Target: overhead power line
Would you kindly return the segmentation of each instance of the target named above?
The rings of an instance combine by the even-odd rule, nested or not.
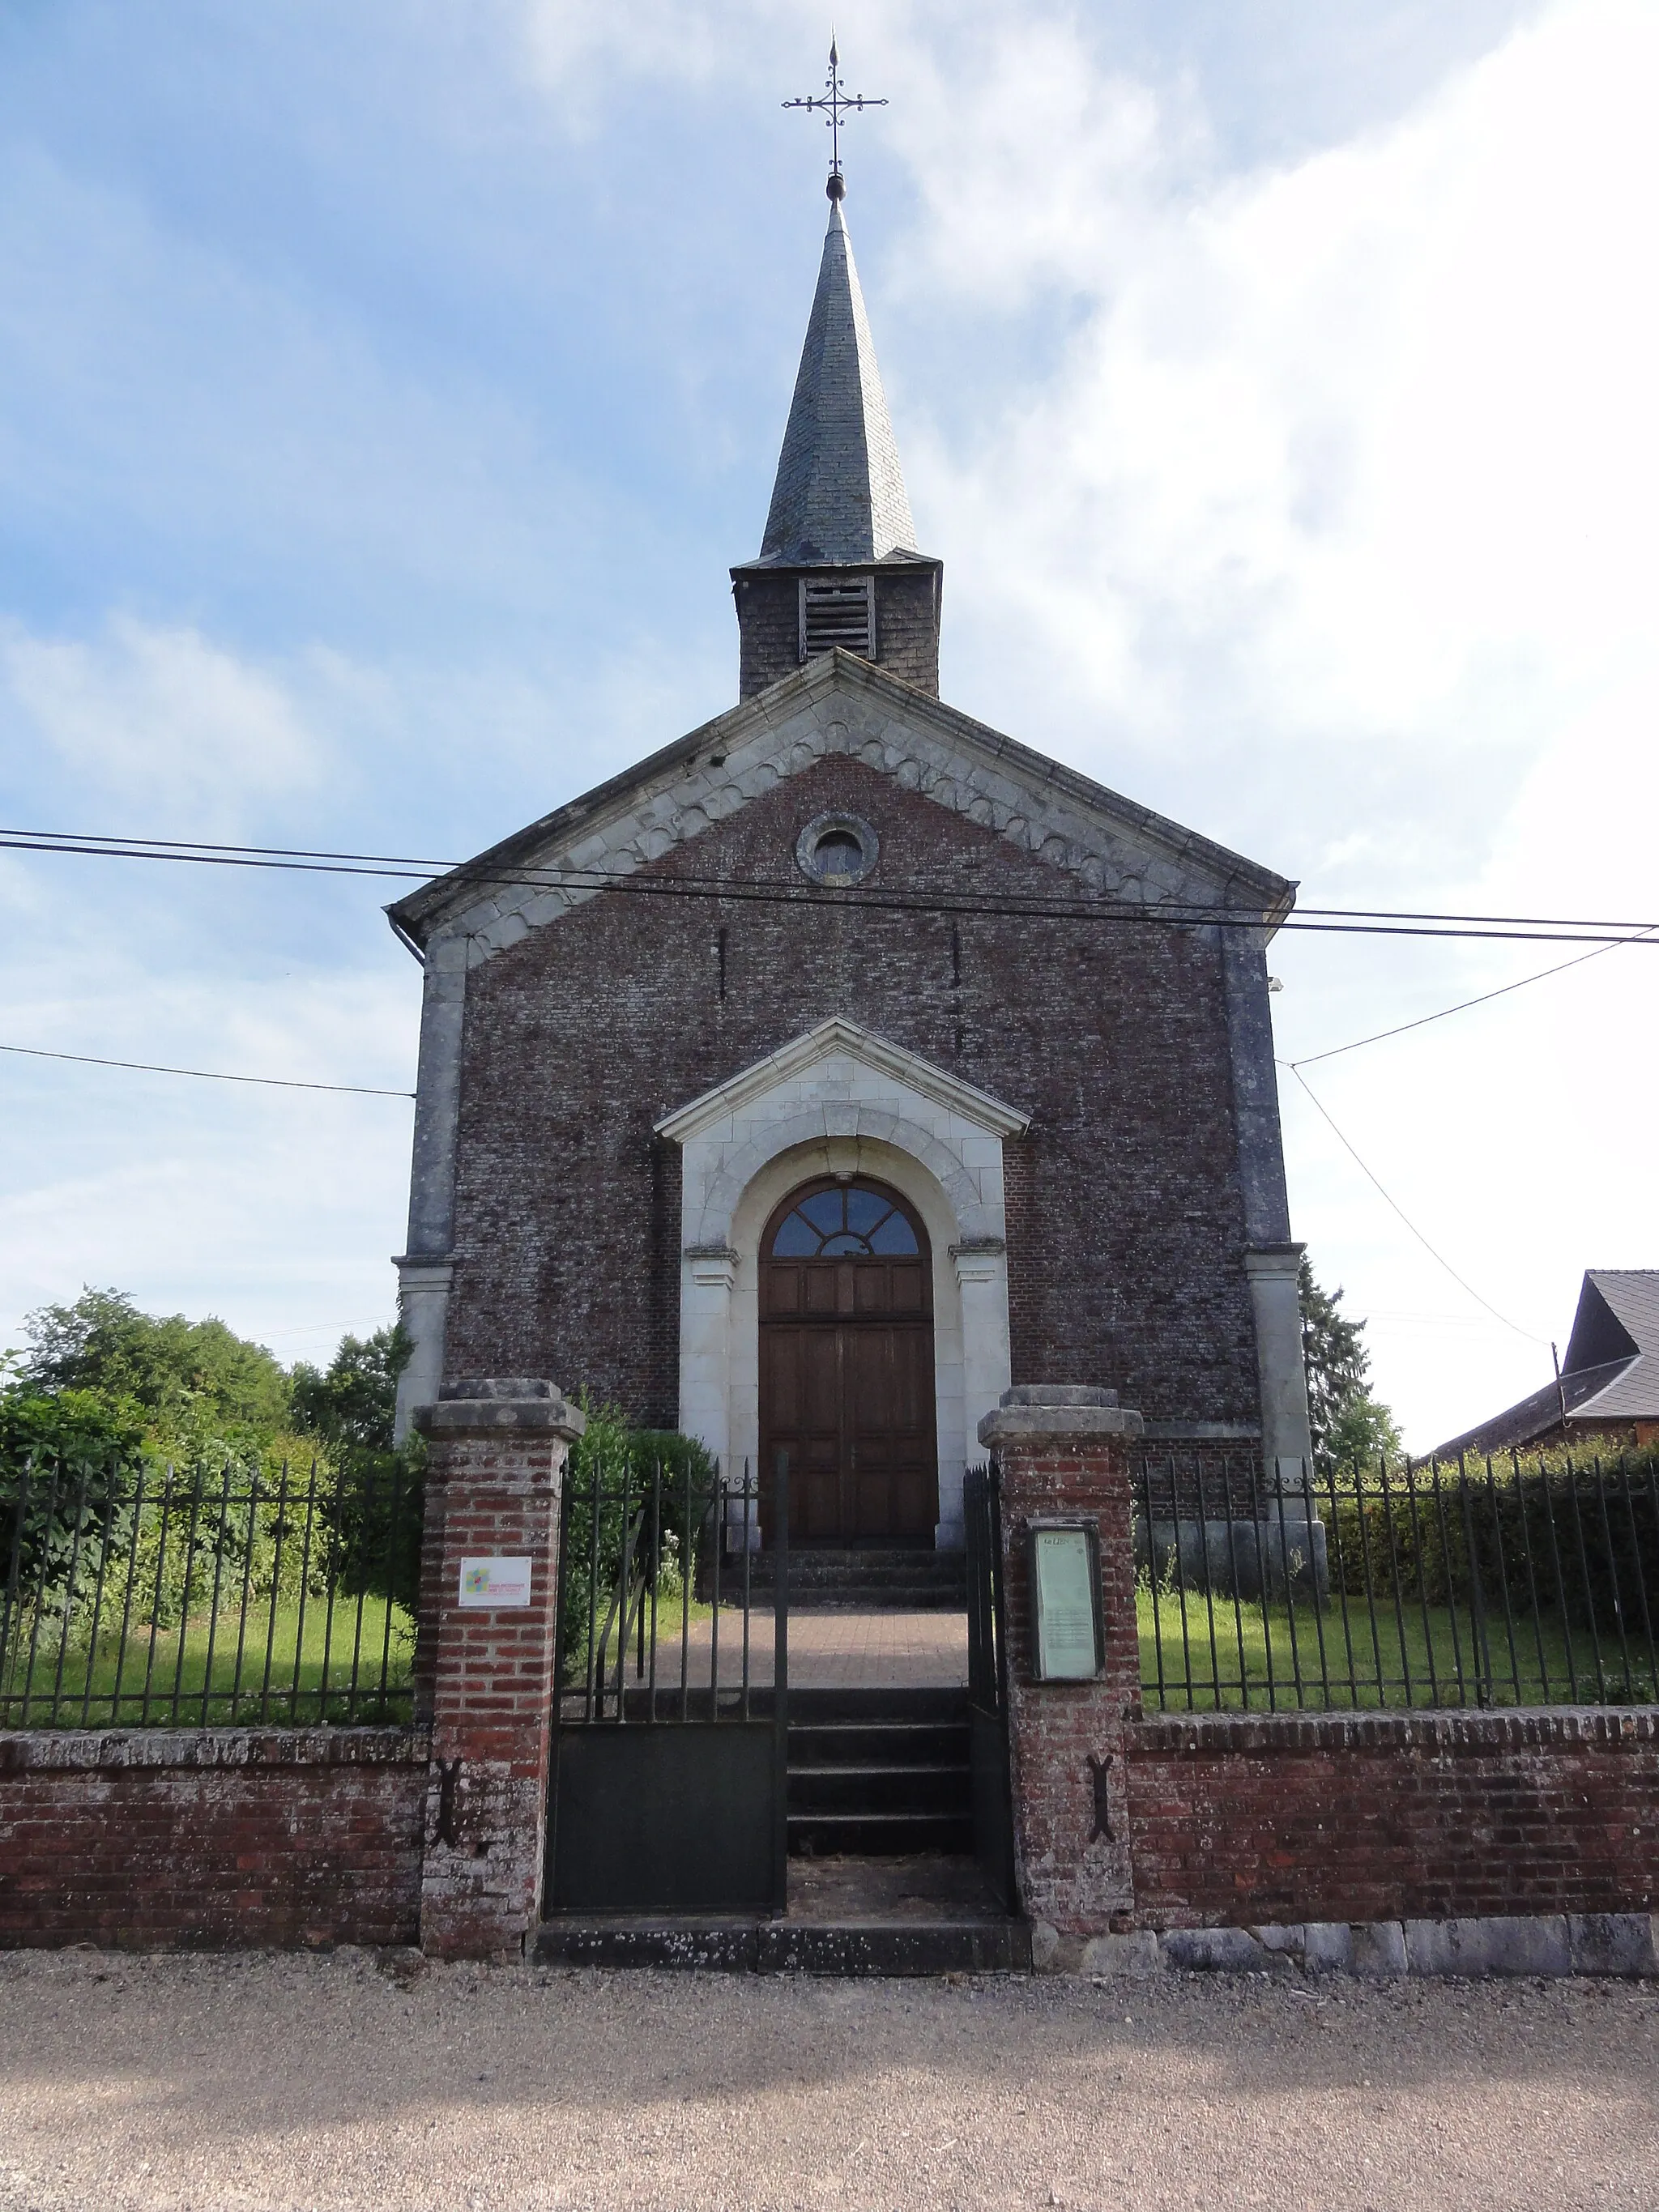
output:
[[[1287,1068],[1358,1166],[1408,1231],[1454,1281],[1504,1327],[1536,1346],[1547,1343],[1505,1316],[1466,1279],[1437,1249],[1409,1218],[1354,1147],[1294,1063],[1280,1061]]]
[[[507,885],[588,893],[606,890],[637,896],[883,911],[906,911],[965,917],[988,916],[1139,927],[1261,928],[1262,908],[1175,902],[1156,907],[1079,898],[1059,900],[805,887],[783,879],[614,874],[598,870],[501,869],[412,857],[204,844],[196,842],[0,830],[0,848],[423,882],[458,870],[465,883],[481,888]],[[1443,915],[1390,910],[1310,908],[1297,910],[1267,925],[1279,930],[1331,933],[1601,944],[1655,942],[1659,922],[1581,921],[1576,918]]]
[[[27,1047],[10,1043],[0,1043],[0,1051],[42,1059],[225,1082],[348,1095],[364,1095],[413,1100],[416,1093],[371,1086],[337,1085],[292,1079],[277,1079],[148,1063]]]
[[[1608,953],[1623,944],[1639,942],[1654,935],[1652,930],[1638,932],[1636,936],[1601,945],[1565,963],[1556,964],[1437,1012],[1337,1047],[1283,1064],[1294,1071],[1413,1030],[1518,990]]]

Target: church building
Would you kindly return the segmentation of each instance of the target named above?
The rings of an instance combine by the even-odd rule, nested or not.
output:
[[[795,1544],[956,1548],[978,1424],[1012,1383],[1113,1385],[1158,1441],[1224,1440],[1273,1464],[1310,1450],[1296,1275],[1283,1164],[1264,948],[1294,901],[1293,884],[945,704],[938,694],[944,562],[919,548],[835,173],[819,277],[759,554],[732,569],[739,642],[738,704],[394,905],[390,919],[425,972],[410,1208],[399,1303],[414,1352],[401,1382],[400,1422],[459,1377],[535,1376],[702,1439],[732,1475],[789,1449]]]

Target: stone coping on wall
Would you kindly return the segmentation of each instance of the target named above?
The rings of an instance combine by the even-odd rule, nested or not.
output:
[[[1131,1753],[1167,1755],[1362,1753],[1398,1751],[1491,1752],[1571,1746],[1613,1749],[1659,1742],[1659,1707],[1552,1706],[1480,1711],[1429,1709],[1359,1713],[1322,1712],[1151,1714],[1132,1726],[1127,1746]]]
[[[106,1771],[144,1768],[274,1769],[321,1766],[427,1765],[430,1753],[430,1731],[424,1727],[349,1726],[289,1729],[255,1726],[167,1729],[0,1730],[0,1775],[52,1771]]]

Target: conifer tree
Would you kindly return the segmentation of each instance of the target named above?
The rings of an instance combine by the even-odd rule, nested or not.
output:
[[[1376,1397],[1370,1385],[1370,1358],[1364,1342],[1364,1322],[1341,1313],[1342,1288],[1328,1293],[1318,1284],[1304,1252],[1300,1263],[1299,1287],[1310,1428],[1316,1465],[1322,1473],[1373,1463],[1401,1450],[1401,1437],[1390,1408]]]

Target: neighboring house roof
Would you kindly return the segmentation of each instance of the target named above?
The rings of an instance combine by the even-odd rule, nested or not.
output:
[[[832,201],[821,265],[757,566],[857,565],[915,552],[915,532],[850,242],[838,201]]]
[[[1523,1446],[1561,1429],[1563,1404],[1569,1424],[1612,1423],[1659,1419],[1659,1269],[1586,1271],[1559,1386],[1553,1381],[1492,1418],[1437,1448],[1435,1458],[1494,1452]]]
[[[962,714],[859,657],[836,647],[661,750],[387,908],[393,926],[420,951],[442,932],[467,936],[471,963],[489,957],[755,799],[831,753],[852,755],[1031,853],[1097,897],[1159,908],[1220,907],[1258,915],[1270,930],[1294,905],[1294,884]]]

